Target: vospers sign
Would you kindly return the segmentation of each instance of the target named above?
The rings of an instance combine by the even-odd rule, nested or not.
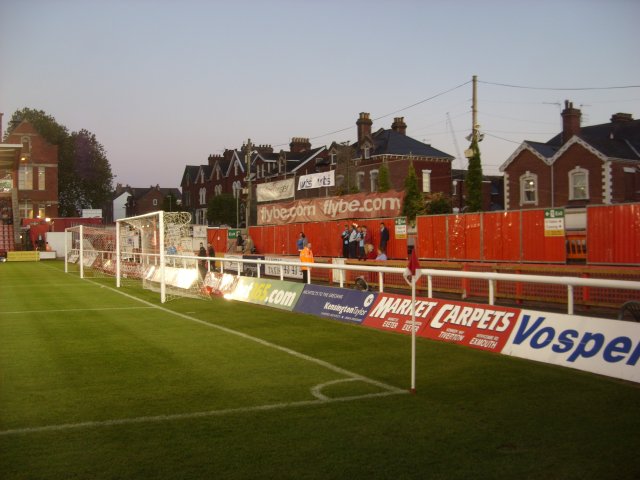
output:
[[[349,195],[340,197],[318,198],[266,205],[258,205],[257,209],[258,225],[279,225],[292,223],[325,221],[338,219],[392,217],[398,216],[400,212],[403,194],[402,192],[392,192]]]

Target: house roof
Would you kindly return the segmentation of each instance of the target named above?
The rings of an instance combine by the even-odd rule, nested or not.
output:
[[[452,159],[456,157],[434,148],[430,145],[426,144],[404,134],[399,133],[391,129],[380,129],[372,134],[371,137],[374,143],[374,150],[370,155],[398,155],[405,156],[410,155],[437,158],[448,158]],[[353,145],[357,150],[357,154],[361,153],[357,143]]]
[[[563,153],[572,143],[578,143],[605,158],[636,161],[640,162],[640,120],[628,120],[590,126],[580,127],[580,133],[568,141],[563,143],[562,134],[558,134],[545,143],[525,140],[521,145],[500,167],[501,172],[517,157],[522,150],[527,149],[531,151],[549,164],[553,163],[557,157]]]

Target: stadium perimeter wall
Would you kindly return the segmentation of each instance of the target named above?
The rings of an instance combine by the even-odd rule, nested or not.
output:
[[[601,319],[591,317],[539,312],[520,308],[483,305],[465,302],[418,297],[416,301],[415,330],[417,336],[458,344],[477,349],[571,368],[640,383],[640,323]],[[412,330],[411,298],[404,295],[363,291],[261,278],[243,277],[227,274],[216,274],[210,293],[229,299],[311,314],[330,319],[403,334],[410,334]]]
[[[424,216],[416,218],[416,248],[420,259],[461,262],[494,262],[566,264],[572,257],[569,243],[576,233],[568,230],[559,235],[545,229],[545,209]],[[640,266],[640,203],[587,207],[584,230],[577,233],[582,254],[580,259],[587,264],[595,264]],[[250,227],[249,231],[258,252],[262,254],[297,255],[295,243],[301,231],[312,242],[315,256],[338,257],[342,255],[341,234],[345,224],[355,223],[366,226],[373,235],[373,245],[378,247],[380,222],[384,222],[390,233],[387,255],[392,259],[407,259],[407,239],[396,237],[394,217],[377,219],[300,223],[280,225]]]

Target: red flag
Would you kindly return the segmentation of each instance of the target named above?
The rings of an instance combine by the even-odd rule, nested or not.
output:
[[[404,278],[411,277],[416,277],[416,279],[421,275],[419,274],[416,276],[417,271],[420,267],[415,247],[414,247],[409,258],[409,262],[406,269],[404,273]]]

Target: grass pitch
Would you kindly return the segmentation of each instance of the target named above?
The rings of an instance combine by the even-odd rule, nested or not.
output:
[[[0,477],[4,479],[139,478],[306,478],[563,479],[640,478],[640,389],[635,384],[417,338],[417,395],[406,394],[410,379],[410,338],[303,315],[217,299],[210,301],[179,299],[160,306],[157,294],[134,288],[113,289],[113,281],[87,281],[62,272],[62,263],[0,263]]]

